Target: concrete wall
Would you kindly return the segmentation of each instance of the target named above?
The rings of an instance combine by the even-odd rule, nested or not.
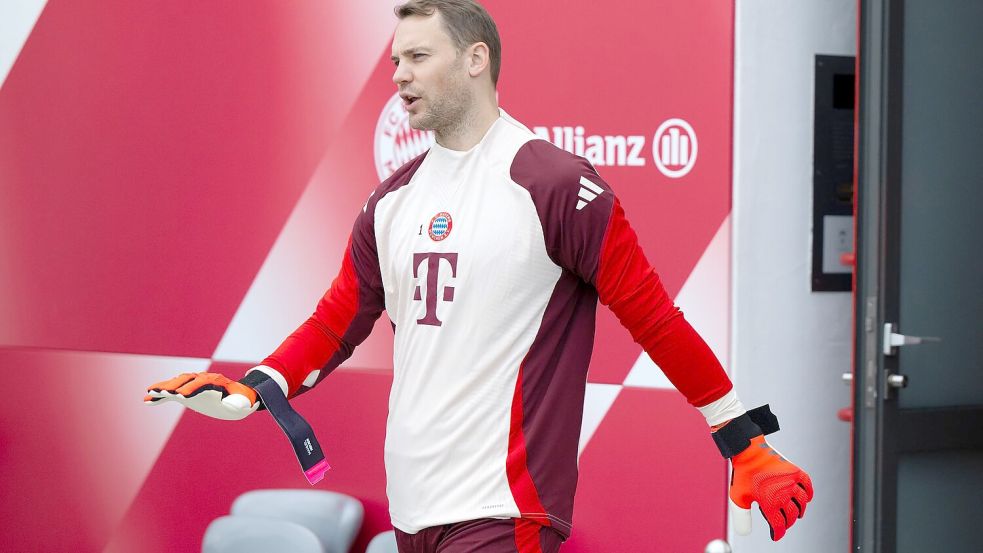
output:
[[[733,248],[733,344],[731,364],[741,398],[749,408],[769,402],[784,428],[770,440],[780,451],[812,474],[817,494],[806,515],[779,544],[771,544],[765,521],[756,513],[751,537],[729,536],[735,553],[780,552],[813,553],[845,552],[849,549],[850,497],[850,426],[836,419],[837,409],[850,405],[850,388],[842,384],[840,375],[851,367],[851,297],[849,293],[810,292],[813,146],[814,58],[815,54],[856,55],[856,0],[738,0],[736,4]]]

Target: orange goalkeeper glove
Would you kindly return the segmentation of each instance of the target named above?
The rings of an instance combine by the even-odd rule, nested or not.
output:
[[[714,437],[724,456],[732,459],[732,475],[729,493],[735,530],[738,534],[747,535],[751,530],[751,503],[757,502],[760,510],[769,526],[772,540],[779,541],[794,522],[804,516],[807,503],[813,498],[813,488],[811,480],[807,473],[784,457],[765,441],[764,435],[778,430],[778,422],[766,404],[732,420],[715,430]]]
[[[251,370],[239,381],[233,381],[219,373],[185,373],[166,381],[160,382],[149,387],[143,402],[152,405],[159,404],[169,400],[178,402],[196,411],[215,418],[230,420],[239,420],[261,408],[266,408],[288,438],[308,481],[313,485],[322,479],[329,466],[311,427],[290,405],[287,399],[287,383],[274,369],[260,365]]]
[[[154,384],[147,388],[147,394],[144,398],[145,404],[156,405],[169,400],[178,402],[193,410],[215,418],[227,420],[238,420],[246,417],[260,407],[256,391],[247,385],[232,380],[218,373],[185,373],[171,379]]]

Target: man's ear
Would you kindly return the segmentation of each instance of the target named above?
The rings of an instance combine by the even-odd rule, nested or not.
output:
[[[488,46],[483,42],[479,42],[470,46],[466,52],[468,72],[471,77],[477,77],[484,71],[489,70],[490,60],[490,55]]]

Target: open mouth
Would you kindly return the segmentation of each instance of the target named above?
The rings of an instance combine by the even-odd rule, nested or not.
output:
[[[420,99],[420,97],[409,95],[403,97],[404,105],[405,109],[410,109],[414,107]]]

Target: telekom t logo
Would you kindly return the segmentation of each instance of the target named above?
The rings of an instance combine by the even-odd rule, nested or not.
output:
[[[426,294],[425,299],[426,313],[424,318],[416,320],[418,324],[441,326],[442,322],[436,316],[438,276],[441,259],[445,261],[450,265],[452,278],[456,278],[458,253],[414,253],[413,262],[413,277],[418,279],[419,269],[423,262],[427,262]],[[445,285],[443,289],[442,298],[446,303],[454,300],[454,287]],[[422,301],[421,286],[417,284],[414,294],[414,301]]]

